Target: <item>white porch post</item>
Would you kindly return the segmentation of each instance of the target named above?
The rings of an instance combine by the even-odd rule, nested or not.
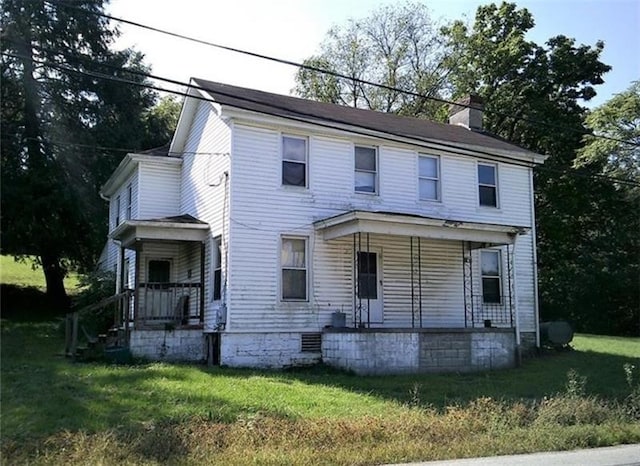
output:
[[[118,251],[119,251],[117,264],[116,265],[116,294],[120,294],[123,290],[124,261],[125,255],[125,250],[121,242],[119,242]]]
[[[511,268],[512,270],[512,285],[513,289],[512,292],[513,306],[514,318],[516,337],[516,352],[517,364],[520,365],[521,357],[521,342],[520,327],[518,306],[517,289],[516,256],[517,235],[514,235],[513,240],[513,251],[511,259],[513,263]]]

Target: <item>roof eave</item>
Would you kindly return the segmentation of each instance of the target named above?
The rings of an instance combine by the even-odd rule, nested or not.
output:
[[[104,183],[99,192],[100,196],[107,201],[117,190],[122,184],[133,172],[140,162],[147,162],[157,164],[181,165],[182,161],[180,158],[165,156],[157,156],[145,154],[132,153],[128,153],[123,159],[108,180]]]
[[[389,140],[390,134],[396,142],[410,145],[436,149],[441,148],[445,145],[450,146],[444,149],[450,151],[452,146],[463,155],[469,155],[479,157],[502,157],[528,164],[542,164],[548,156],[526,151],[508,151],[460,143],[456,141],[431,138],[420,138],[394,133],[383,133],[379,130],[360,127],[345,123],[337,123],[331,122],[331,125],[323,126],[323,130],[329,133],[343,132],[352,133],[356,132],[364,136]],[[284,115],[272,115],[254,110],[250,110],[227,104],[221,104],[222,113],[230,118],[241,119],[260,124],[276,121],[287,121],[290,125],[297,126],[301,128],[322,123],[323,118],[303,117],[295,118]]]

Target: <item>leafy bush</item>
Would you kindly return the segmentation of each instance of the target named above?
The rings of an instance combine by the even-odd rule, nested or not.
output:
[[[105,333],[114,324],[114,313],[112,305],[96,310],[86,310],[86,308],[100,302],[104,299],[114,295],[115,289],[115,274],[111,272],[98,271],[81,277],[80,284],[82,291],[75,296],[72,303],[72,310],[80,312],[79,318],[80,324],[86,332],[93,336]]]

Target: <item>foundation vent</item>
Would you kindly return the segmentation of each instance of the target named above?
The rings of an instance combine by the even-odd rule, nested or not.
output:
[[[312,353],[321,353],[321,333],[302,333],[301,336],[301,352]]]

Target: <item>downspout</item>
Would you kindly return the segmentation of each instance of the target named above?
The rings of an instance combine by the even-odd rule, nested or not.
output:
[[[536,336],[536,347],[540,349],[540,331],[539,327],[540,323],[539,314],[538,276],[537,259],[536,229],[535,214],[534,192],[533,169],[532,167],[529,172],[530,176],[530,200],[531,222],[532,247],[533,269],[534,305],[535,332]]]

